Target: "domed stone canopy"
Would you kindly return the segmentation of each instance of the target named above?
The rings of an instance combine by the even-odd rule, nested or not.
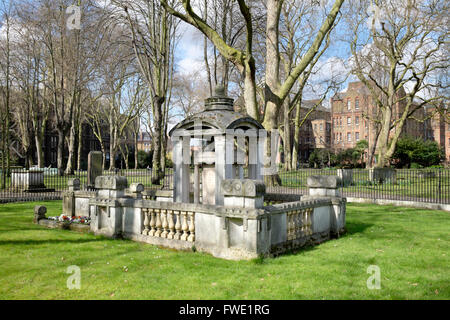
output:
[[[233,106],[233,99],[226,96],[224,88],[220,86],[215,88],[215,94],[211,97],[205,100],[205,108],[204,110],[185,119],[172,128],[169,134],[171,137],[175,130],[181,129],[188,130],[193,130],[196,123],[201,122],[204,129],[215,129],[224,132],[227,130],[240,128],[247,129],[263,129],[262,125],[253,118],[234,111]]]

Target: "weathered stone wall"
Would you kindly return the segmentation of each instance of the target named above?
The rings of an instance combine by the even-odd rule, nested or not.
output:
[[[73,188],[66,193],[64,199],[66,210],[77,215],[89,215],[91,219],[90,231],[111,237],[120,237],[181,250],[187,250],[194,247],[199,251],[206,252],[218,257],[228,259],[249,259],[264,255],[274,255],[310,244],[318,243],[343,232],[345,225],[345,200],[339,194],[338,187],[340,182],[337,177],[311,177],[307,180],[311,195],[302,197],[302,201],[264,206],[265,185],[260,181],[252,180],[224,180],[221,185],[225,205],[213,205],[173,202],[172,193],[159,191],[145,192],[142,185],[132,184],[128,190],[126,178],[115,176],[97,177],[94,191],[89,192],[77,190],[76,180]]]

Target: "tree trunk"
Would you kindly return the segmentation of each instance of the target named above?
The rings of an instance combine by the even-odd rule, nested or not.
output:
[[[65,172],[66,175],[73,175],[73,166],[74,158],[75,146],[76,132],[75,117],[73,117],[72,123],[70,129],[69,141],[68,148],[68,157],[67,166]]]
[[[77,151],[77,171],[81,171],[81,161],[82,143],[82,121],[79,121],[78,128],[78,139],[77,144],[78,142]]]
[[[59,125],[57,128],[58,139],[57,152],[57,162],[58,174],[61,176],[65,175],[64,174],[64,141],[65,137],[63,128]]]
[[[138,134],[140,133],[136,132],[135,131],[134,138],[134,153],[135,167],[136,171],[138,168]]]
[[[39,129],[37,133],[35,136],[35,140],[37,157],[37,164],[39,168],[44,168],[44,159],[42,141],[43,141],[42,137],[39,132]]]
[[[289,116],[289,112],[290,106],[289,99],[286,99],[284,103],[284,157],[285,169],[290,171],[293,169],[292,164],[291,153],[292,155],[292,145],[291,136],[290,134],[291,130]]]
[[[161,109],[162,111],[162,105],[164,102],[164,97],[155,97],[154,118],[154,127],[153,148],[152,171],[152,175],[151,180],[153,185],[159,185],[162,174],[161,171],[161,152],[162,148],[161,144],[162,136],[161,132],[163,127],[161,122],[162,118]]]

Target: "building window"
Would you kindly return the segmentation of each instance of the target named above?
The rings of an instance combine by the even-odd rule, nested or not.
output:
[[[357,99],[359,98],[355,99],[355,110],[359,110],[359,99]]]
[[[321,122],[320,127],[320,131],[323,131],[323,124]]]
[[[350,111],[351,109],[351,101],[349,98],[347,101],[347,110]]]
[[[351,117],[347,117],[347,125],[349,125],[350,126],[352,122],[352,121]]]
[[[317,131],[317,124],[314,124],[314,130]]]
[[[356,131],[355,136],[356,141],[359,141],[360,140],[359,136],[359,132],[357,132]]]
[[[356,116],[355,119],[355,125],[358,126],[359,126],[359,116]]]
[[[350,142],[351,142],[352,139],[351,134],[349,131],[347,134],[347,141]]]

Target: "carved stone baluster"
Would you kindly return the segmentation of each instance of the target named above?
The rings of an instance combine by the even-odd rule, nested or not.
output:
[[[158,209],[155,210],[156,214],[156,228],[155,237],[160,237],[162,232],[162,230],[161,211]]]
[[[188,237],[188,228],[187,217],[187,213],[185,212],[181,212],[181,216],[183,217],[182,222],[182,228],[183,234],[181,236],[180,240],[186,241]]]
[[[161,237],[163,238],[167,238],[168,232],[168,227],[167,214],[167,210],[161,210],[161,214],[162,226],[163,232],[161,233]]]
[[[151,229],[148,234],[150,236],[154,236],[155,232],[156,232],[155,225],[156,225],[155,214],[154,209],[149,209],[150,213],[150,225]]]
[[[144,215],[144,229],[142,233],[144,235],[148,235],[149,231],[150,231],[149,228],[150,223],[148,209],[142,209],[142,211]]]
[[[173,218],[173,212],[172,210],[168,210],[168,215],[167,213],[168,219],[168,227],[170,232],[169,233],[167,236],[168,239],[174,239],[175,234],[174,230],[175,226]]]
[[[294,217],[295,225],[295,231],[294,229],[295,239],[301,238],[300,237],[300,228],[301,224],[300,219],[300,212],[302,212],[298,209],[296,210],[295,211],[295,219]]]
[[[188,213],[189,217],[189,232],[190,232],[189,236],[187,240],[190,242],[194,242],[195,240],[195,214],[194,212],[190,212]]]
[[[293,218],[292,211],[289,211],[287,214],[288,230],[288,235],[287,239],[290,240],[292,240],[293,222]]]
[[[182,229],[181,222],[181,215],[180,211],[175,211],[175,216],[176,220],[175,227],[176,232],[174,236],[175,241],[176,240],[180,240],[181,234],[181,227]]]
[[[301,238],[303,235],[303,209],[300,209],[298,212],[298,238]]]
[[[308,219],[309,219],[308,223],[309,235],[312,235],[313,234],[312,225],[312,218],[314,209],[312,208],[308,210]]]
[[[305,236],[306,227],[305,210],[306,209],[302,209],[301,212],[301,235],[302,237]]]

